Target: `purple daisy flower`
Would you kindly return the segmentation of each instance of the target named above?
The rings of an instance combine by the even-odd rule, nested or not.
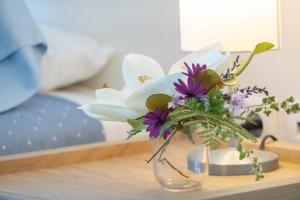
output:
[[[163,111],[159,108],[157,108],[152,112],[148,112],[144,117],[144,124],[147,125],[146,131],[150,132],[150,135],[148,136],[155,138],[159,136],[160,136],[160,132],[163,125],[166,123],[168,116],[169,113],[167,111]],[[171,130],[167,129],[162,134],[164,139],[166,139],[170,133],[170,131]]]
[[[204,65],[196,64],[192,63],[192,67],[190,67],[185,61],[184,64],[187,69],[187,73],[185,72],[181,73],[189,77],[190,78],[196,78],[197,75],[208,68],[206,67],[208,66]]]
[[[178,83],[174,83],[175,89],[178,93],[184,95],[179,98],[181,99],[197,98],[198,99],[205,95],[208,91],[207,89],[202,86],[201,81],[194,80],[190,76],[187,81],[187,84],[185,83],[180,79],[178,79]]]

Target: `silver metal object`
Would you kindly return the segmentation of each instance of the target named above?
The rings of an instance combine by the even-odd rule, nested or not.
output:
[[[239,175],[246,175],[251,174],[251,161],[248,157],[242,160],[239,160],[239,152],[234,148],[227,148],[225,149],[211,150],[209,158],[209,175],[218,175],[222,176]],[[264,172],[272,171],[278,168],[278,156],[271,152],[259,150],[254,150],[254,154],[258,157],[258,162],[261,163]],[[203,163],[201,162],[203,153],[201,149],[197,149],[189,154],[188,153],[187,164],[187,168],[197,173],[201,170]]]
[[[209,174],[212,175],[223,175],[221,176],[230,175],[244,175],[251,174],[251,161],[248,157],[242,160],[239,159],[239,152],[234,148],[226,148],[228,149],[223,149],[215,150],[211,151],[210,154]],[[278,168],[278,156],[275,154],[271,152],[259,150],[254,150],[254,154],[258,157],[258,161],[262,166],[264,172],[266,172],[274,170]]]

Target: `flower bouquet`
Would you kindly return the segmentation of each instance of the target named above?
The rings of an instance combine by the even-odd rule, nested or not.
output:
[[[245,149],[242,142],[246,140],[257,141],[255,137],[244,129],[240,124],[244,122],[255,124],[251,116],[261,112],[268,116],[274,111],[283,109],[287,114],[300,112],[300,105],[291,97],[279,103],[274,96],[270,96],[266,88],[253,87],[239,88],[237,80],[255,55],[266,51],[274,47],[270,42],[258,43],[247,59],[240,63],[238,58],[234,61],[233,66],[229,68],[229,53],[222,53],[220,44],[215,44],[182,58],[172,66],[168,75],[164,75],[162,69],[156,61],[148,57],[135,54],[129,54],[124,58],[123,69],[123,75],[125,82],[124,90],[117,90],[110,88],[104,88],[96,91],[97,100],[82,107],[89,116],[100,119],[107,120],[127,121],[133,129],[129,131],[128,139],[145,130],[148,132],[151,139],[157,138],[161,141],[154,149],[153,155],[148,159],[147,164],[156,158],[166,164],[178,174],[188,179],[189,177],[177,168],[175,164],[162,157],[175,135],[184,135],[191,140],[191,144],[195,143],[193,135],[202,138],[201,143],[205,146],[216,147],[232,138],[237,141],[236,149],[238,150],[240,159],[247,158],[251,160],[253,171],[257,180],[263,178],[263,170],[252,150]],[[249,107],[245,106],[245,99],[254,94],[262,95],[261,104]]]

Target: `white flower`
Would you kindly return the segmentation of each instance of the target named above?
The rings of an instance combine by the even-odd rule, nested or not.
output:
[[[228,65],[229,53],[224,54],[220,52],[220,44],[215,44],[199,51],[192,53],[176,62],[170,69],[169,75],[165,75],[161,67],[158,62],[151,58],[143,55],[135,54],[129,54],[124,57],[122,68],[123,77],[125,82],[124,90],[118,90],[107,88],[100,89],[96,91],[96,100],[88,104],[81,107],[87,115],[93,118],[114,121],[125,121],[130,118],[137,118],[143,116],[148,111],[145,104],[147,99],[150,95],[159,93],[173,96],[175,90],[173,85],[179,78],[183,79],[182,71],[184,71],[183,62],[205,64],[209,67],[218,71]]]
[[[228,52],[223,53],[221,52],[222,46],[220,43],[216,43],[197,51],[190,54],[189,54],[178,61],[170,68],[169,73],[169,74],[186,71],[183,63],[186,62],[189,64],[194,63],[198,63],[202,65],[205,64],[208,68],[213,69],[219,74],[223,73],[227,68],[229,65],[229,59],[230,53]]]

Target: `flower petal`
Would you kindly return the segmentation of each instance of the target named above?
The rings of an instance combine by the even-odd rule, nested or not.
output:
[[[200,50],[187,55],[178,61],[170,68],[169,73],[170,74],[174,73],[183,72],[187,70],[184,66],[184,62],[187,62],[188,64],[197,63],[203,65],[205,64],[209,68],[216,70],[219,74],[225,71],[225,70],[227,66],[228,68],[230,52],[222,53],[221,51],[221,47],[222,47],[220,43],[216,43],[212,45],[211,45]]]
[[[93,113],[94,112],[91,112],[87,105],[85,105],[78,108],[79,109],[83,110],[83,112],[88,116],[95,119],[107,121],[114,121],[114,120],[109,118],[106,116],[101,115]]]
[[[82,107],[82,108],[87,115],[94,118],[99,119],[110,121],[122,121],[126,123],[127,119],[132,119],[137,118],[143,115],[143,113],[137,112],[127,107],[125,107],[114,105],[110,105],[96,102],[92,102],[92,103],[86,105]]]
[[[213,69],[220,75],[220,74],[224,73],[229,66],[230,57],[230,53],[228,52],[224,52],[226,53],[222,55],[224,56],[220,59],[219,60],[216,64],[212,66],[208,66],[208,68]]]
[[[104,88],[96,90],[95,94],[96,94],[98,104],[99,103],[103,103],[111,105],[113,105],[126,106],[125,101],[130,94],[131,92],[127,90],[125,91],[120,91],[115,89],[109,88]]]
[[[104,88],[96,91],[97,100],[94,101],[88,104],[81,107],[87,115],[93,118],[105,120],[110,121],[126,121],[128,117],[129,118],[134,118],[142,116],[142,114],[130,109],[125,103],[125,101],[130,93],[109,88]]]
[[[156,61],[150,57],[138,54],[129,54],[124,57],[123,64],[122,69],[123,67],[123,76],[126,86],[129,90],[134,90],[139,87],[143,84],[143,79],[139,79],[143,76],[145,81],[149,81],[146,79],[154,79],[159,78],[164,76],[164,74],[163,70],[157,61]]]
[[[165,94],[171,96],[173,96],[175,89],[173,85],[173,83],[177,81],[179,79],[184,79],[184,74],[183,76],[181,73],[179,73],[168,75],[166,76],[158,79],[152,80],[150,80],[144,83],[139,89],[134,92],[127,98],[126,103],[128,106],[134,110],[141,112],[147,112],[146,103],[147,98],[151,95],[156,94]]]

